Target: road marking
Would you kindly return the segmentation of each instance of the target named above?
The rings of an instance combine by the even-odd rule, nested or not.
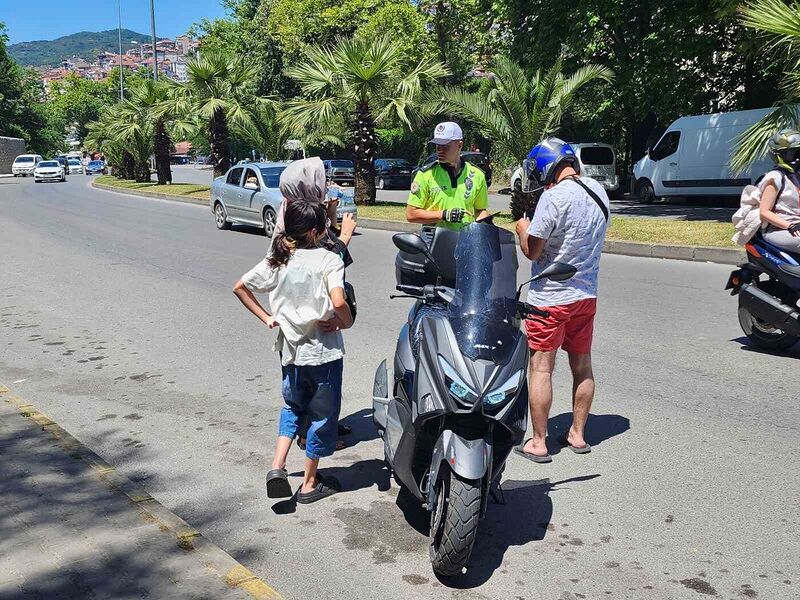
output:
[[[23,417],[30,419],[57,440],[58,444],[72,457],[83,461],[110,488],[127,496],[143,513],[143,518],[158,525],[164,531],[169,531],[175,536],[178,547],[185,551],[192,551],[203,564],[214,572],[230,587],[241,589],[256,600],[285,600],[278,592],[223,550],[203,537],[201,533],[157,501],[146,491],[122,475],[112,466],[30,403],[17,396],[7,387],[0,383],[0,398],[15,407]]]

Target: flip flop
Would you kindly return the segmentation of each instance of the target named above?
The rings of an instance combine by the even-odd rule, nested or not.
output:
[[[316,487],[310,492],[305,493],[299,492],[297,496],[297,504],[310,504],[323,499],[341,491],[341,487],[338,480],[332,477],[325,477],[319,476]]]
[[[521,444],[513,449],[514,453],[526,459],[539,464],[549,463],[552,462],[552,456],[548,453],[547,455],[541,456],[530,453],[524,451],[524,447],[531,438],[530,438]]]
[[[580,454],[586,454],[590,453],[592,449],[591,446],[587,443],[582,447],[576,447],[569,444],[567,437],[568,433],[564,433],[558,438],[558,442],[563,446],[569,448],[573,453]]]
[[[339,451],[344,449],[348,446],[345,441],[341,439],[337,439],[336,445],[335,447],[335,451]],[[306,446],[306,438],[298,437],[296,442],[299,448],[305,450]]]
[[[284,498],[291,497],[293,494],[288,479],[287,471],[284,469],[273,469],[267,473],[266,480],[267,494],[268,498]]]

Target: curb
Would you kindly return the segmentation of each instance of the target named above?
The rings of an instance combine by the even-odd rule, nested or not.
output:
[[[177,546],[185,551],[191,551],[208,568],[215,572],[229,587],[242,589],[256,600],[284,600],[280,594],[223,550],[203,537],[201,533],[157,501],[146,491],[122,475],[113,467],[67,432],[33,405],[13,394],[10,389],[0,383],[0,397],[17,409],[21,415],[31,420],[54,437],[62,448],[71,457],[84,462],[108,487],[125,495],[160,526],[175,535]]]
[[[670,259],[736,265],[746,261],[746,255],[743,250],[732,248],[724,248],[700,246],[683,246],[607,240],[604,246],[603,253],[639,257]],[[150,198],[155,198],[208,206],[208,201],[165,194],[144,192],[133,190],[126,190],[93,182],[92,187],[111,192]],[[419,230],[419,226],[412,223],[365,218],[359,218],[358,222],[359,226],[368,229],[399,232],[415,232]]]

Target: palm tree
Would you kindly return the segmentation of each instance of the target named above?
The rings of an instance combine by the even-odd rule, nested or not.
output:
[[[120,179],[134,180],[136,161],[123,142],[116,137],[114,131],[118,124],[115,121],[113,107],[109,107],[101,113],[100,120],[87,124],[88,135],[84,139],[85,146],[102,152],[108,165],[112,167],[113,174]]]
[[[538,70],[531,75],[512,59],[505,57],[497,57],[492,68],[493,74],[485,91],[468,92],[458,87],[447,86],[438,91],[439,96],[434,102],[437,106],[433,112],[454,114],[471,122],[477,127],[483,136],[491,140],[502,158],[511,159],[517,164],[522,164],[531,148],[547,137],[557,132],[563,117],[574,101],[576,93],[587,84],[599,80],[609,82],[613,80],[614,74],[609,68],[593,64],[582,67],[569,77],[563,74],[563,57],[559,57],[548,71]],[[512,190],[512,215],[517,219],[526,206],[526,200],[519,190]]]
[[[751,163],[765,155],[768,140],[777,129],[788,126],[800,129],[800,47],[800,4],[795,3],[788,5],[781,0],[754,0],[740,8],[743,24],[760,32],[767,36],[766,50],[774,52],[778,60],[785,61],[787,66],[784,75],[783,100],[771,113],[745,131],[738,139],[738,143],[731,160],[731,166],[734,171],[741,172]]]
[[[170,154],[172,147],[172,141],[168,129],[169,123],[173,116],[171,109],[173,105],[168,100],[169,84],[164,80],[156,81],[146,79],[140,81],[130,89],[128,100],[132,106],[137,107],[143,117],[153,123],[153,144],[158,184],[172,183],[170,161]]]
[[[181,107],[187,117],[196,116],[204,133],[209,141],[215,177],[223,174],[230,168],[230,145],[231,126],[253,127],[253,109],[264,100],[253,94],[258,74],[258,67],[254,65],[246,65],[240,57],[235,57],[222,52],[208,50],[187,61],[188,81],[183,88],[183,97],[174,99],[176,106]]]
[[[345,123],[348,133],[345,141],[355,158],[355,201],[360,204],[373,204],[375,200],[375,180],[374,161],[377,148],[375,125],[385,119],[395,118],[411,129],[419,97],[424,85],[447,75],[447,70],[440,62],[424,59],[414,66],[408,67],[400,47],[388,37],[367,39],[340,39],[334,47],[313,47],[307,51],[307,60],[286,70],[287,75],[298,82],[305,97],[291,100],[284,105],[279,117],[287,131],[331,131],[337,121]]]

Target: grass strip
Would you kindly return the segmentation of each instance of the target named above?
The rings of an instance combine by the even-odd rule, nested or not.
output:
[[[704,246],[728,248],[738,248],[730,239],[734,232],[733,224],[713,221],[684,221],[652,218],[612,216],[612,221],[607,233],[608,240],[686,246]],[[160,185],[154,182],[144,183],[118,179],[112,176],[101,176],[96,179],[98,183],[119,188],[153,192],[177,196],[188,196],[204,200],[210,200],[210,186],[204,185],[176,183],[169,185]],[[358,206],[359,217],[380,220],[405,222],[405,205],[388,202],[378,202],[371,206]],[[494,220],[498,225],[514,230],[509,212],[501,212]]]

